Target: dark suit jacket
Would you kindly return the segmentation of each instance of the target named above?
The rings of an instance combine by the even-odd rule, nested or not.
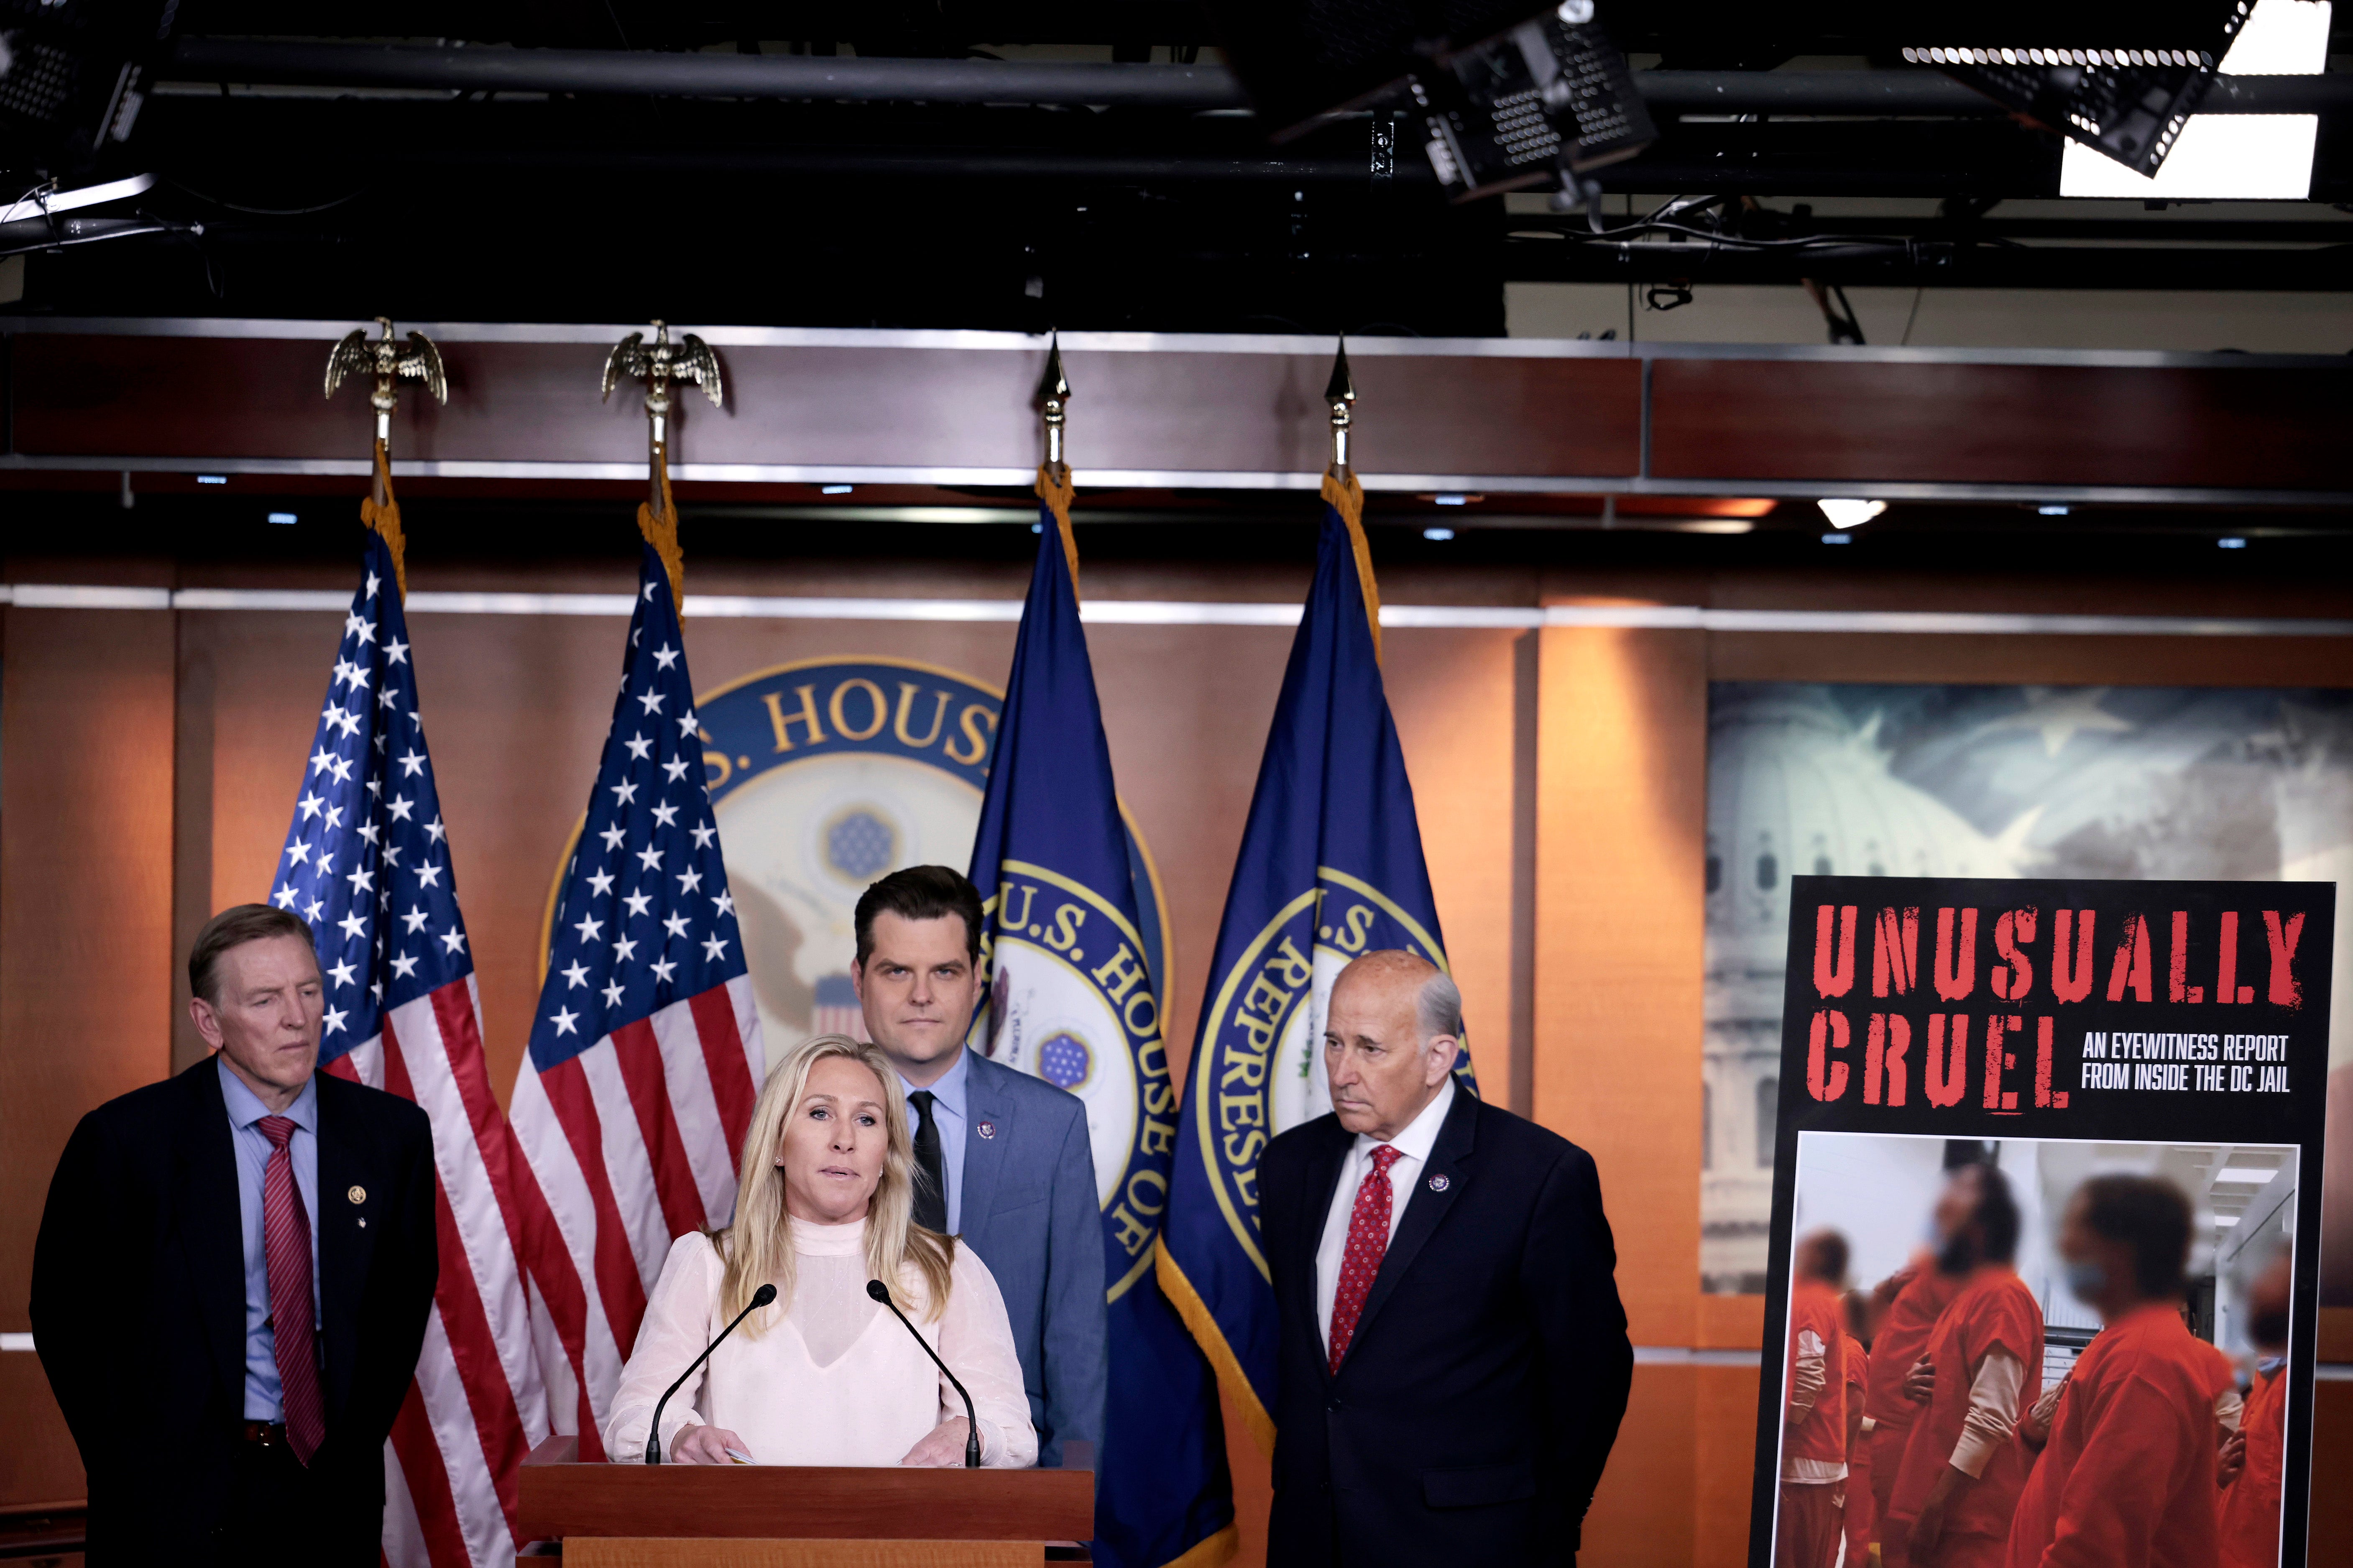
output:
[[[1316,1308],[1315,1253],[1353,1137],[1330,1114],[1277,1137],[1260,1161],[1265,1239],[1278,1309],[1277,1431],[1268,1562],[1286,1567],[1567,1563],[1627,1403],[1633,1356],[1614,1281],[1614,1249],[1591,1157],[1562,1138],[1459,1089],[1405,1206],[1337,1375],[1329,1373]]]
[[[967,1066],[967,1117],[959,1216],[962,1238],[989,1269],[1004,1300],[1039,1441],[1039,1464],[1059,1467],[1066,1442],[1101,1443],[1107,1394],[1108,1363],[1103,1230],[1084,1105],[1065,1089],[974,1054]],[[994,1137],[980,1136],[983,1122],[994,1128]]]
[[[53,1179],[35,1250],[30,1310],[40,1358],[79,1448],[88,1476],[90,1564],[214,1563],[243,1415],[246,1331],[239,1202],[231,1131],[215,1063],[209,1058],[184,1073],[110,1101],[84,1117],[70,1138]],[[304,1563],[376,1563],[384,1499],[383,1447],[413,1375],[438,1276],[433,1151],[427,1116],[413,1103],[329,1074],[318,1075],[318,1265],[324,1344],[325,1437],[309,1469],[329,1536],[290,1543]]]

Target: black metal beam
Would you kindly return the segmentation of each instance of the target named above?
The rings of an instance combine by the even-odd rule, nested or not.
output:
[[[1244,107],[1248,101],[1231,74],[1218,65],[1178,66],[577,49],[523,49],[300,42],[191,37],[176,41],[160,74],[166,79],[357,88],[649,96],[1129,107],[1195,111]],[[1647,102],[1661,113],[1877,116],[1996,116],[2004,110],[1932,69],[1832,71],[1648,71],[1636,77]],[[2332,112],[2353,107],[2353,76],[2220,78],[2203,110],[2232,113]]]

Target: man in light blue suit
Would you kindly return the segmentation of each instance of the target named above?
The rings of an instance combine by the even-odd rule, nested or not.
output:
[[[869,887],[855,911],[856,956],[850,970],[868,1034],[896,1066],[908,1098],[918,1166],[915,1222],[960,1237],[989,1268],[1004,1299],[1039,1436],[1040,1465],[1060,1466],[1065,1444],[1101,1442],[1108,1378],[1104,1242],[1088,1130],[1082,1102],[1060,1088],[965,1050],[965,1040],[979,995],[980,898],[966,877],[946,867],[923,866],[895,871]]]

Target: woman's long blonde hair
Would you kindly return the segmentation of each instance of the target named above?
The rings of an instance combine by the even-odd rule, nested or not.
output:
[[[871,1069],[881,1087],[886,1139],[883,1166],[866,1216],[865,1249],[869,1277],[885,1281],[902,1308],[908,1305],[901,1271],[912,1263],[923,1279],[926,1320],[937,1319],[950,1294],[954,1240],[912,1222],[914,1166],[904,1096],[896,1073],[879,1047],[839,1035],[819,1035],[794,1047],[772,1069],[759,1097],[743,1150],[733,1223],[711,1237],[725,1262],[721,1310],[729,1320],[744,1310],[761,1284],[774,1282],[778,1300],[740,1331],[754,1339],[789,1309],[793,1297],[797,1258],[790,1237],[784,1172],[777,1163],[788,1119],[798,1110],[814,1064],[831,1057],[852,1060]]]

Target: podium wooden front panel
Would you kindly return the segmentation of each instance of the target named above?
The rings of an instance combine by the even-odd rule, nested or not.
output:
[[[538,1445],[520,1470],[517,1527],[524,1539],[563,1539],[567,1559],[606,1565],[742,1564],[742,1568],[892,1568],[919,1560],[985,1565],[1039,1563],[1047,1541],[1085,1541],[1094,1534],[1092,1470],[702,1466],[577,1463],[575,1438],[558,1436]],[[1027,1555],[940,1550],[943,1543],[1017,1547]],[[778,1555],[784,1548],[836,1545],[851,1551]]]

